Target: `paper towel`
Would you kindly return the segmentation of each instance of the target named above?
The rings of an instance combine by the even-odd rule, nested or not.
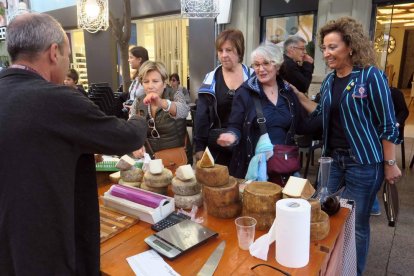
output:
[[[307,265],[309,261],[310,241],[310,232],[311,206],[308,201],[301,199],[295,199],[290,198],[277,201],[276,206],[276,218],[275,222],[276,226],[276,261],[280,264],[287,267],[296,268],[302,267]]]

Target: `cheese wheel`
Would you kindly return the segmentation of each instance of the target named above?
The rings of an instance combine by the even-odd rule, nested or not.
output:
[[[147,185],[143,182],[142,181],[140,188],[146,190],[156,193],[164,195],[167,195],[168,187],[162,187],[154,188],[156,187],[151,187]]]
[[[141,186],[141,182],[133,182],[125,181],[121,179],[119,180],[119,184],[128,186],[137,187],[139,188]]]
[[[243,194],[243,208],[250,212],[258,213],[265,212],[275,212],[276,203],[282,196],[282,188],[277,184],[269,182],[253,182],[245,187]]]
[[[123,155],[120,159],[115,166],[117,168],[120,170],[127,170],[131,169],[134,165],[135,164],[135,160],[127,155]]]
[[[242,211],[243,216],[249,216],[254,218],[257,220],[256,229],[261,230],[269,230],[272,225],[276,217],[276,211],[270,212],[253,212],[249,211],[244,208],[243,209],[243,213]]]
[[[321,211],[321,205],[318,199],[311,198],[307,200],[310,203],[311,207],[311,222],[315,222],[319,220],[320,215]]]
[[[120,171],[120,176],[122,180],[130,182],[140,182],[142,181],[143,173],[142,169],[133,167],[132,169]]]
[[[188,196],[197,194],[201,192],[201,185],[197,182],[195,178],[185,181],[180,180],[178,177],[174,177],[171,182],[172,186],[172,191],[177,195]]]
[[[229,177],[229,181],[226,185],[218,187],[210,187],[205,185],[203,188],[203,197],[208,206],[217,208],[229,205],[239,201],[239,192],[237,180],[233,177]]]
[[[327,237],[329,233],[330,229],[330,225],[329,218],[328,214],[323,211],[321,211],[319,216],[319,220],[315,222],[311,222],[310,233],[310,240],[313,241],[321,240]]]
[[[226,206],[223,206],[219,208],[213,207],[215,206],[209,206],[205,201],[204,203],[204,207],[209,215],[219,218],[232,218],[236,217],[240,214],[242,209],[242,205],[241,202],[237,202]]]
[[[171,182],[173,176],[171,171],[168,169],[164,168],[161,174],[152,174],[148,171],[144,173],[143,181],[147,186],[155,188],[167,187]]]
[[[186,164],[188,165],[183,165],[178,167],[175,173],[175,176],[179,179],[183,181],[190,180],[194,178],[195,178],[194,172],[190,164]]]
[[[200,167],[200,161],[198,161],[196,167],[196,177],[197,181],[203,185],[213,187],[222,186],[227,184],[229,179],[229,175],[228,168],[225,166],[217,164],[213,167],[209,168],[204,168]]]
[[[215,162],[213,157],[208,147],[206,147],[206,148],[202,156],[202,157],[199,162],[200,162],[200,166],[203,168],[210,168],[215,166]]]
[[[203,204],[203,200],[201,192],[197,194],[188,196],[178,195],[174,195],[175,205],[177,208],[190,209],[195,205],[199,207]]]
[[[109,175],[109,178],[112,183],[118,183],[121,178],[120,175],[120,171],[116,172],[115,172]]]

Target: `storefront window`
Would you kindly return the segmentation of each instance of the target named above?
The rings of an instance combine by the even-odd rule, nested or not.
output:
[[[83,86],[86,91],[88,87],[87,67],[85,50],[84,35],[83,30],[79,29],[75,30],[66,31],[70,42],[72,55],[71,58],[71,62],[70,67],[78,72],[79,78],[78,84],[84,85]]]

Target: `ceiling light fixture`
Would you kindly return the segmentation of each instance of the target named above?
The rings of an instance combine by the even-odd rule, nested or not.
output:
[[[104,31],[108,29],[109,25],[109,19],[108,0],[77,0],[77,12],[78,26],[83,29],[84,29],[91,33],[95,33],[99,31]]]

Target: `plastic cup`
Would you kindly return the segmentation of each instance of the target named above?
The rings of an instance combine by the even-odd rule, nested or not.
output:
[[[244,250],[248,250],[250,245],[253,243],[255,235],[255,227],[257,223],[256,219],[251,217],[245,216],[236,219],[235,221],[237,232],[238,242],[240,249]]]

